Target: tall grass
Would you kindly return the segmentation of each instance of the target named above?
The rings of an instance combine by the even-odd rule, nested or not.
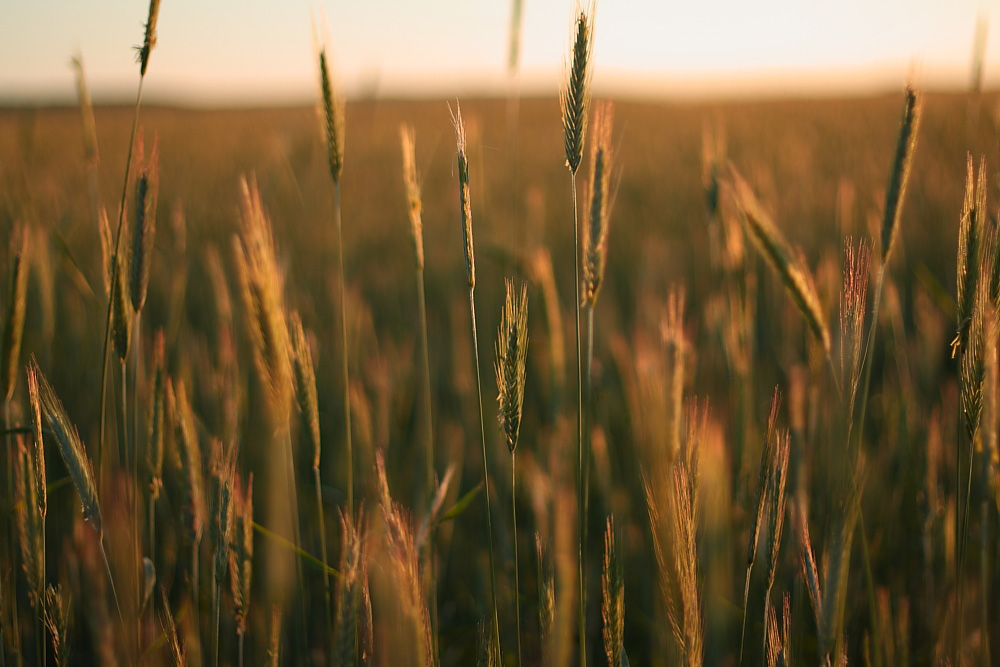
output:
[[[586,633],[586,596],[587,492],[584,475],[585,459],[589,459],[590,451],[585,451],[582,359],[580,303],[581,277],[580,270],[581,248],[577,195],[576,176],[583,154],[591,92],[594,4],[593,0],[586,9],[576,6],[570,60],[560,96],[566,164],[570,172],[573,209],[574,241],[574,290],[573,295],[575,314],[574,324],[576,351],[578,469],[577,484],[579,535],[578,569],[579,591],[578,635],[580,664],[585,666],[587,662]]]

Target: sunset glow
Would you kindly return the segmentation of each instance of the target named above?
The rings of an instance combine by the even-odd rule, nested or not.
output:
[[[978,22],[1000,31],[1000,5],[976,0],[949,2],[892,0],[801,3],[790,0],[767,0],[751,3],[722,0],[682,3],[621,0],[598,7],[595,84],[600,88],[633,96],[729,96],[733,95],[860,92],[897,88],[911,71],[928,87],[959,89],[967,87]],[[509,85],[506,70],[511,4],[433,0],[418,2],[375,0],[366,3],[242,2],[167,0],[162,7],[156,69],[147,90],[151,99],[198,103],[305,101],[313,96],[313,14],[325,30],[340,74],[350,95],[431,96],[484,93],[503,94]],[[82,52],[96,98],[125,98],[137,78],[130,56],[147,8],[143,2],[112,0],[98,4],[47,0],[5,7],[0,25],[0,97],[6,100],[71,100],[73,78],[67,63],[73,54]],[[561,0],[524,1],[520,87],[524,94],[546,94],[554,90],[566,45],[572,4]],[[1000,39],[986,35],[985,78],[987,87],[1000,81]]]

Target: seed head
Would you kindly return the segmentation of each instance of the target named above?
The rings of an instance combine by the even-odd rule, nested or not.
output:
[[[528,339],[527,332],[527,293],[525,284],[521,285],[519,296],[515,295],[512,281],[508,278],[505,282],[506,297],[501,319],[496,346],[497,359],[495,365],[497,379],[499,410],[499,423],[509,450],[513,454],[517,445],[522,412],[525,383],[525,368]]]

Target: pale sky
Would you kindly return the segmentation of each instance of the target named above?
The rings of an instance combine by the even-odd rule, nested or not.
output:
[[[919,85],[929,88],[966,89],[978,19],[988,24],[985,52],[986,87],[1000,87],[1000,0],[599,0],[596,13],[595,86],[599,93],[677,98],[868,92],[899,89],[912,71]],[[158,45],[152,54],[144,94],[148,101],[199,104],[310,102],[316,96],[312,14],[324,29],[336,70],[348,95],[452,97],[484,93],[505,94],[511,0],[162,0]],[[0,0],[0,101],[74,101],[74,78],[68,63],[76,52],[82,53],[95,102],[129,98],[139,76],[132,47],[140,42],[148,5],[145,0]],[[523,0],[521,87],[523,94],[555,94],[569,41],[573,0]]]

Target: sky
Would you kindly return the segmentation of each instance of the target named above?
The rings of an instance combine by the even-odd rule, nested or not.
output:
[[[597,93],[666,99],[863,94],[900,89],[909,76],[926,89],[967,89],[978,25],[985,27],[985,87],[1000,88],[1000,0],[600,0],[596,9],[594,85]],[[162,0],[156,48],[151,57],[143,94],[146,101],[196,105],[290,104],[311,102],[316,96],[315,33],[322,34],[347,97],[448,97],[506,93],[511,84],[506,72],[513,0]],[[74,102],[75,91],[71,57],[81,54],[95,102],[124,101],[133,96],[139,73],[132,47],[141,41],[148,5],[145,0],[1,0],[0,5],[0,102]],[[523,0],[522,49],[518,85],[523,95],[556,94],[568,49],[574,0]]]

